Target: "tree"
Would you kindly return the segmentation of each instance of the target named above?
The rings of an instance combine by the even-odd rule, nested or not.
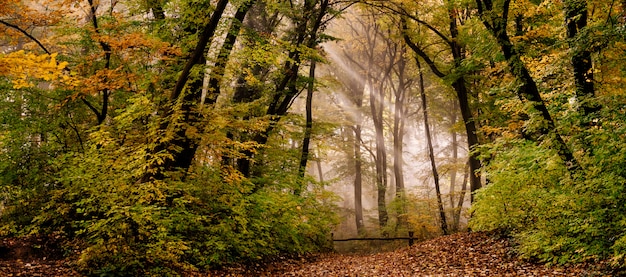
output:
[[[446,216],[444,210],[441,191],[440,186],[439,175],[435,161],[435,157],[430,130],[430,126],[428,118],[428,109],[424,85],[424,80],[422,74],[419,75],[419,80],[420,96],[422,105],[423,119],[426,136],[428,151],[435,187],[437,203],[439,214],[440,227],[444,235],[448,235],[448,228],[446,220]],[[416,59],[416,63],[419,70],[421,70],[421,66],[418,59]]]
[[[288,81],[278,94],[289,93],[287,100],[263,93],[257,99],[275,99],[280,116],[286,115],[290,104],[304,86],[300,72],[303,62],[318,56],[314,47],[325,39],[320,35],[330,15],[329,1],[308,1],[295,9],[285,2],[217,1],[172,2],[128,0],[109,3],[81,2],[85,9],[76,9],[67,2],[58,2],[63,17],[54,31],[54,40],[45,40],[63,50],[61,54],[39,55],[19,51],[1,55],[0,73],[14,82],[10,85],[2,79],[2,94],[12,97],[30,92],[43,98],[14,98],[30,113],[41,118],[36,125],[25,125],[0,138],[3,151],[0,167],[3,172],[15,171],[12,164],[27,151],[4,152],[5,148],[26,143],[37,135],[37,142],[29,144],[36,162],[18,165],[25,168],[13,178],[3,178],[1,186],[16,192],[2,213],[3,233],[59,233],[85,243],[77,267],[87,275],[128,275],[173,274],[191,266],[205,267],[239,259],[257,258],[281,252],[306,252],[327,245],[326,235],[332,219],[331,205],[321,204],[329,197],[314,183],[302,195],[284,194],[286,188],[293,190],[302,185],[291,153],[278,155],[284,149],[268,150],[267,164],[282,162],[291,170],[283,170],[277,166],[265,172],[277,178],[272,180],[249,179],[237,170],[223,163],[223,154],[254,152],[259,145],[251,141],[229,139],[226,128],[238,133],[270,134],[264,119],[241,116],[243,110],[216,101],[220,96],[235,94],[227,78],[243,53],[257,51],[244,42],[260,34],[239,24],[254,6],[268,14],[274,13],[287,27],[267,37],[276,47],[271,57],[288,66],[270,67],[271,76],[263,85],[270,87],[284,79]],[[2,106],[0,113],[13,120],[21,116],[17,105]],[[265,139],[266,150],[284,141]],[[284,131],[277,118],[272,118],[275,130]],[[321,225],[319,220],[309,221],[302,218],[331,219]],[[316,18],[300,17],[305,9]],[[45,46],[40,49],[55,49],[27,32]],[[78,26],[65,26],[64,22],[81,22]],[[40,175],[36,178],[24,178],[28,172]],[[32,188],[15,180],[28,180]],[[85,24],[72,16],[89,19]],[[229,5],[238,10],[227,14]],[[202,91],[210,90],[203,102]],[[15,27],[21,25],[1,18]],[[295,139],[297,135],[289,134],[286,139]],[[261,59],[250,59],[251,66]],[[315,209],[323,214],[308,214]],[[262,105],[266,111],[271,102]],[[41,201],[25,201],[30,197]],[[203,87],[205,77],[209,87]]]
[[[501,49],[503,55],[507,62],[510,73],[516,78],[519,83],[516,93],[522,102],[529,102],[532,107],[539,115],[545,123],[538,127],[537,134],[534,139],[543,139],[552,138],[554,141],[554,146],[565,163],[574,171],[579,169],[580,165],[556,128],[556,125],[539,92],[537,85],[522,60],[520,55],[511,41],[507,31],[508,18],[509,14],[510,0],[498,1],[496,6],[491,0],[476,0],[479,14],[483,24],[496,40]],[[532,136],[532,134],[526,134]]]
[[[587,26],[588,14],[587,1],[583,0],[569,0],[564,2],[565,22],[570,47],[573,51],[571,61],[576,89],[576,94],[577,100],[581,103],[580,108],[583,114],[589,114],[598,110],[592,102],[595,95],[594,86],[591,51],[584,45],[577,45],[576,40],[580,38],[580,34]]]
[[[468,140],[468,149],[470,149],[469,161],[470,167],[470,190],[472,193],[476,191],[481,187],[480,174],[480,162],[476,154],[471,150],[476,148],[479,144],[476,123],[473,109],[470,104],[471,93],[467,85],[466,76],[471,74],[472,68],[467,69],[464,65],[466,58],[465,47],[459,37],[459,32],[458,27],[460,23],[462,26],[467,19],[467,14],[468,7],[463,7],[455,8],[455,3],[451,2],[446,2],[444,6],[446,10],[449,36],[445,34],[439,28],[423,20],[402,3],[398,4],[392,4],[385,7],[395,13],[399,14],[402,18],[402,27],[404,40],[414,53],[423,59],[431,70],[435,75],[450,82],[456,93]],[[413,33],[408,24],[409,20],[422,27],[433,34],[435,39],[441,41],[441,44],[446,45],[446,51],[449,51],[454,66],[446,73],[440,67],[431,57],[426,50],[414,42],[411,36]],[[418,28],[417,33],[421,34]]]

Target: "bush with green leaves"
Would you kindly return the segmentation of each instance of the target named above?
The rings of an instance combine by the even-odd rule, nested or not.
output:
[[[615,113],[611,106],[600,111],[602,122],[583,130],[571,140],[585,141],[584,152],[576,153],[583,169],[569,172],[557,153],[546,145],[541,145],[521,139],[499,139],[492,143],[484,146],[481,153],[487,162],[485,169],[488,184],[476,194],[476,201],[472,210],[473,216],[469,226],[475,230],[499,230],[512,236],[518,244],[518,251],[522,256],[556,264],[561,264],[591,260],[610,259],[615,267],[623,267],[626,254],[626,147],[626,127],[623,123],[626,119],[623,113]],[[614,100],[605,103],[619,103]]]
[[[77,266],[88,275],[122,276],[151,275],[159,276],[174,274],[190,268],[206,268],[226,263],[260,259],[269,256],[288,253],[305,253],[320,250],[329,246],[328,234],[333,223],[332,209],[318,200],[327,196],[320,190],[313,190],[299,197],[269,184],[253,184],[245,179],[230,176],[239,173],[213,169],[207,166],[200,166],[183,181],[172,177],[162,181],[139,183],[128,165],[140,157],[127,153],[123,155],[115,150],[94,146],[85,154],[68,157],[62,160],[64,168],[59,174],[57,188],[51,191],[51,200],[46,203],[43,210],[33,221],[33,230],[42,233],[62,231],[85,242],[86,247],[82,252]],[[255,190],[260,185],[264,187]]]
[[[79,242],[82,247],[76,266],[83,274],[95,276],[175,276],[188,269],[196,268],[205,269],[226,263],[256,260],[275,255],[308,253],[331,247],[329,233],[336,220],[330,194],[319,184],[278,167],[266,167],[263,176],[253,179],[244,178],[239,172],[227,166],[198,162],[185,174],[176,171],[168,172],[164,178],[142,181],[145,172],[168,157],[168,152],[149,154],[150,144],[157,135],[150,131],[153,125],[138,127],[141,118],[146,116],[146,99],[139,96],[129,100],[129,107],[111,120],[110,124],[98,126],[89,131],[89,137],[84,138],[81,151],[60,151],[53,155],[33,157],[32,163],[24,164],[15,178],[3,178],[0,187],[14,196],[6,201],[1,218],[4,235],[42,235],[54,233]],[[283,151],[277,151],[266,159],[268,164],[275,159],[279,163],[298,162],[297,158],[281,156],[295,154]],[[13,171],[14,153],[4,152],[0,164],[2,170]],[[18,179],[42,172],[41,163],[46,164],[47,173],[26,183],[15,183]],[[292,193],[302,183],[310,184],[308,190],[299,195]],[[217,132],[212,139],[223,140],[225,135]],[[42,150],[47,148],[38,146],[27,151]],[[3,145],[9,142],[9,137],[4,136]],[[14,155],[24,155],[25,150]]]

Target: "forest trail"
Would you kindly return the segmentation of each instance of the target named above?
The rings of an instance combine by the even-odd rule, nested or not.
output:
[[[315,255],[298,259],[278,259],[272,262],[228,267],[218,271],[204,272],[187,272],[184,276],[196,277],[215,276],[322,276],[392,276],[396,277],[403,276],[612,276],[599,271],[600,266],[592,264],[583,264],[571,267],[551,267],[521,260],[515,256],[507,239],[484,233],[460,233],[426,241],[394,251],[375,254],[357,255],[331,253]],[[21,259],[5,256],[0,257],[0,276],[81,276],[70,268],[69,261],[50,258],[32,253],[26,253],[28,257]],[[5,239],[3,249],[8,249]]]
[[[486,233],[459,233],[452,235],[436,238],[394,251],[369,255],[323,254],[310,259],[290,260],[275,262],[257,268],[251,267],[236,267],[213,273],[208,276],[345,276],[476,276],[611,276],[598,271],[599,265],[583,264],[571,267],[552,267],[521,260],[515,256],[508,240]]]

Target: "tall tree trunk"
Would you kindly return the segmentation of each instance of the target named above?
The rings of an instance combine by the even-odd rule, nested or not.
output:
[[[314,59],[312,59],[311,62],[309,74],[309,83],[307,88],[306,103],[306,117],[306,123],[303,141],[301,151],[301,156],[299,168],[299,175],[303,183],[307,164],[309,157],[309,148],[311,137],[313,123],[312,114],[312,101],[314,89],[315,71],[316,63]],[[304,183],[300,187],[296,189],[294,193],[299,196],[304,188]]]
[[[482,187],[480,177],[480,168],[481,166],[477,156],[472,150],[479,145],[478,137],[473,115],[470,108],[469,98],[470,92],[468,88],[464,77],[461,76],[455,80],[452,85],[457,95],[462,117],[464,121],[468,140],[470,171],[470,184],[471,198],[473,203],[473,193]],[[454,60],[455,68],[460,68],[465,57],[465,49],[458,41],[458,36],[459,34],[457,20],[458,18],[457,11],[453,9],[448,9],[449,23],[449,29],[451,36],[451,41],[450,46]]]
[[[395,91],[394,116],[393,131],[393,140],[394,150],[393,154],[394,158],[394,174],[396,182],[396,195],[401,196],[404,194],[405,190],[403,166],[404,163],[403,158],[403,151],[404,123],[404,117],[406,94],[406,85],[404,73],[405,67],[405,62],[403,58],[398,61],[398,87]],[[403,50],[403,56],[404,56],[405,51]]]
[[[383,91],[380,89],[370,89],[370,106],[374,122],[376,151],[375,163],[376,171],[375,182],[377,190],[377,201],[379,220],[379,225],[381,228],[387,225],[388,217],[388,213],[386,205],[387,179],[387,162],[385,140],[384,136],[383,115],[383,110],[384,104],[382,99],[383,95]]]
[[[455,203],[456,184],[458,156],[458,143],[457,132],[453,129],[457,121],[457,117],[458,103],[454,102],[452,110],[450,114],[451,116],[451,125],[450,129],[452,141],[451,143],[452,161],[451,160],[452,165],[450,171],[450,184],[449,193],[450,207],[452,208],[453,214],[456,210]],[[458,230],[458,221],[454,220],[456,219],[453,215],[453,221],[450,227],[451,231],[453,232]]]
[[[468,97],[470,95],[464,78],[460,78],[455,80],[452,85],[456,93],[459,102],[459,106],[463,120],[466,133],[469,153],[468,154],[470,175],[469,176],[471,199],[472,203],[474,200],[474,193],[482,187],[480,173],[481,164],[478,158],[478,154],[473,152],[473,151],[479,144],[476,125],[471,110]]]
[[[587,0],[564,0],[565,21],[569,46],[572,51],[571,63],[573,67],[573,71],[576,90],[576,97],[579,104],[579,109],[583,115],[588,115],[598,110],[598,106],[593,104],[592,101],[595,95],[594,89],[591,51],[582,43],[577,43],[576,39],[580,37],[580,31],[587,26],[588,13]]]
[[[260,145],[265,145],[270,135],[280,120],[287,112],[293,102],[293,100],[300,92],[298,86],[298,73],[301,66],[301,59],[302,53],[300,49],[303,46],[312,49],[316,48],[319,43],[318,36],[325,22],[324,19],[328,12],[329,6],[329,0],[304,0],[304,14],[296,24],[295,30],[296,34],[293,43],[293,48],[288,55],[288,59],[283,66],[283,77],[276,82],[274,90],[274,95],[271,100],[265,113],[270,117],[270,123],[264,130],[254,136],[253,141]],[[260,175],[260,172],[252,172],[251,162],[254,157],[252,152],[248,152],[245,159],[239,159],[245,162],[244,166],[239,170],[247,177]]]
[[[360,122],[354,128],[355,137],[354,138],[354,165],[355,173],[354,188],[355,210],[355,216],[357,231],[358,234],[361,235],[365,233],[365,228],[363,218],[362,193],[362,161],[361,144],[362,136],[361,131],[362,133]]]
[[[256,0],[252,1],[247,1],[237,10],[231,23],[230,28],[225,38],[217,57],[217,60],[211,71],[208,83],[207,94],[204,103],[211,105],[215,103],[221,91],[220,87],[226,68],[228,61],[240,32],[243,25],[243,22],[248,12]],[[197,94],[193,97],[197,99],[202,96]]]
[[[156,155],[164,151],[170,151],[167,149],[177,148],[177,151],[171,151],[171,156],[162,161],[158,158],[151,167],[142,177],[140,181],[145,182],[155,179],[163,179],[165,172],[178,169],[187,170],[192,162],[197,149],[196,138],[191,138],[186,135],[185,128],[173,127],[180,122],[172,122],[171,117],[174,112],[176,102],[182,97],[181,113],[183,114],[182,123],[189,125],[194,121],[194,110],[200,100],[193,97],[197,95],[196,91],[202,89],[201,81],[196,80],[185,92],[184,89],[190,78],[191,71],[194,66],[200,65],[204,65],[206,48],[213,37],[227,5],[229,0],[220,0],[216,5],[209,21],[202,29],[194,50],[190,53],[182,71],[178,77],[176,84],[169,97],[169,102],[164,107],[164,111],[161,111],[164,118],[160,127],[160,132],[168,132],[168,128],[176,128],[174,138],[170,141],[160,141],[150,152],[149,156]]]
[[[446,217],[444,209],[443,204],[440,187],[439,176],[436,165],[430,130],[428,118],[428,114],[427,103],[424,85],[423,74],[421,70],[421,66],[418,58],[415,58],[418,67],[419,75],[419,79],[420,95],[422,104],[423,118],[426,135],[428,150],[435,187],[438,208],[439,212],[440,226],[444,235],[448,235],[448,227],[446,221]]]
[[[353,145],[354,171],[355,176],[354,181],[355,217],[357,233],[362,236],[365,232],[365,228],[363,216],[362,194],[363,178],[363,170],[362,139],[362,111],[364,99],[365,85],[362,80],[366,79],[366,75],[362,75],[360,79],[349,75],[346,79],[350,81],[347,86],[350,93],[350,99],[355,107],[355,122],[353,127],[354,137]]]
[[[406,225],[406,218],[405,191],[404,172],[403,168],[404,164],[403,153],[403,143],[405,120],[405,114],[406,90],[407,84],[405,75],[406,63],[405,59],[401,58],[398,62],[398,83],[397,87],[394,91],[395,98],[394,109],[393,136],[393,169],[396,188],[396,199],[400,201],[400,205],[398,213],[397,223],[397,227],[401,227]],[[404,57],[406,53],[406,47],[403,45],[401,49],[401,56]]]

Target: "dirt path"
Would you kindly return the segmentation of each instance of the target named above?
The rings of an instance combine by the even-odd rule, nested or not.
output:
[[[329,254],[317,256],[312,260],[286,260],[282,262],[276,262],[262,268],[231,268],[225,271],[212,273],[218,276],[367,276],[540,276],[607,276],[594,271],[594,265],[579,265],[575,267],[562,268],[550,267],[522,261],[514,256],[506,239],[498,239],[483,233],[463,233],[434,239],[392,252],[369,255],[349,255]]]

